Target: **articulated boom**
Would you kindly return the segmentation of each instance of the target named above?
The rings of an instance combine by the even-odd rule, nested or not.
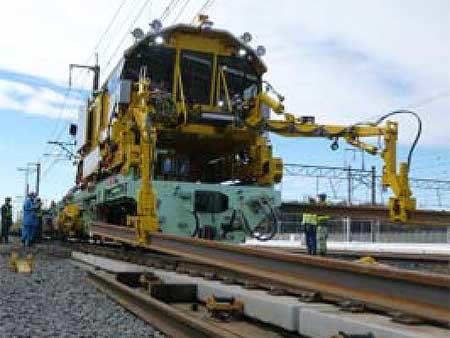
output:
[[[338,146],[337,141],[342,138],[351,145],[373,155],[379,154],[384,161],[382,183],[384,187],[390,187],[394,194],[389,201],[390,216],[392,220],[406,222],[408,218],[408,213],[416,208],[416,203],[409,186],[409,179],[408,175],[409,171],[408,164],[405,162],[400,163],[400,169],[397,174],[396,144],[398,135],[398,123],[391,121],[387,121],[385,125],[381,126],[370,123],[346,126],[336,125],[321,125],[315,124],[313,118],[303,117],[297,118],[290,114],[285,112],[282,103],[273,99],[264,92],[256,99],[257,103],[249,116],[246,120],[246,125],[252,128],[260,128],[287,137],[315,137],[328,138],[333,140],[332,149],[337,149]],[[266,120],[261,115],[261,105],[267,105],[276,113],[283,116],[284,120]],[[369,137],[382,137],[384,140],[384,148],[380,149],[376,146],[365,142],[360,139]]]

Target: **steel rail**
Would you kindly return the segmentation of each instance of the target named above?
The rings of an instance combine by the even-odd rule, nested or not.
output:
[[[351,206],[343,205],[324,205],[293,202],[292,203],[284,202],[281,206],[281,211],[284,213],[301,213],[305,212],[310,213],[318,213],[331,216],[340,217],[347,217],[361,219],[378,219],[385,222],[390,222],[389,211],[386,207],[378,206],[356,205]],[[408,224],[435,226],[436,227],[445,227],[450,226],[450,212],[445,211],[423,210],[415,210],[410,212]]]
[[[209,265],[265,280],[282,286],[289,290],[309,290],[337,298],[355,301],[392,311],[399,311],[403,313],[448,325],[450,321],[450,276],[418,272],[383,266],[377,266],[326,258],[291,254],[269,249],[258,249],[213,241],[157,233],[150,235],[150,244],[145,247],[149,249],[189,259]],[[132,229],[97,222],[91,230],[94,235],[133,244],[134,233]]]
[[[102,292],[146,322],[155,327],[164,333],[172,337],[189,338],[209,338],[213,337],[222,338],[242,338],[243,336],[237,335],[199,319],[189,316],[184,312],[119,282],[115,280],[114,276],[102,271],[89,271],[88,276],[93,285]]]
[[[443,263],[450,263],[450,256],[443,254],[424,254],[408,253],[388,252],[364,251],[331,250],[329,251],[332,256],[362,257],[368,256],[382,260],[394,260],[416,262]],[[299,252],[306,253],[306,250],[296,251]]]
[[[334,256],[343,257],[362,257],[369,256],[374,258],[378,258],[382,260],[395,260],[417,262],[446,263],[450,263],[450,255],[446,254],[434,254],[412,253],[406,253],[390,251],[379,251],[363,250],[327,249],[327,256],[336,257]],[[270,249],[295,254],[306,254],[308,249],[302,248],[298,248],[287,246],[279,246],[275,247],[269,247]],[[256,245],[248,245],[249,247],[256,248],[260,247]]]

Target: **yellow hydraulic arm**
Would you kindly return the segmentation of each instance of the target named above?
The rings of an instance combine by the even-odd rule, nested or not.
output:
[[[146,77],[145,71],[141,70],[141,74],[138,84],[137,97],[131,108],[135,122],[139,130],[140,138],[140,163],[141,185],[137,201],[137,216],[133,216],[129,217],[129,222],[136,230],[136,238],[139,243],[144,244],[148,243],[148,233],[158,231],[158,220],[156,210],[156,194],[153,188],[151,177],[156,141],[156,130],[151,121],[152,110],[149,109],[147,102],[149,95],[149,81]]]
[[[283,104],[266,93],[260,93],[255,99],[255,105],[246,121],[246,126],[269,131],[287,137],[317,137],[328,138],[333,141],[331,147],[334,151],[338,146],[337,142],[341,137],[348,143],[373,155],[380,154],[384,162],[382,180],[383,187],[390,187],[394,195],[389,201],[390,218],[394,221],[406,222],[408,218],[408,213],[416,208],[416,202],[412,195],[409,184],[409,165],[405,162],[400,163],[400,167],[397,172],[397,164],[396,147],[398,132],[398,124],[388,120],[384,126],[374,123],[357,124],[348,126],[336,125],[318,125],[310,119],[297,118],[290,114],[285,113]],[[284,116],[281,120],[264,119],[261,113],[263,104],[271,108],[275,113]],[[368,137],[383,137],[385,146],[381,149],[376,146],[361,140]]]

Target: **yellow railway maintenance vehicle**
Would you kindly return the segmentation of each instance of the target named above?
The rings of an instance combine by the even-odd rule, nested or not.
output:
[[[159,232],[217,240],[242,241],[247,235],[262,240],[270,239],[276,233],[277,209],[281,203],[280,193],[273,186],[281,181],[283,173],[282,159],[273,157],[268,132],[288,137],[313,137],[330,139],[334,150],[340,139],[371,154],[380,154],[384,162],[382,182],[394,192],[389,204],[391,219],[405,222],[415,205],[408,183],[408,163],[401,163],[398,170],[396,160],[397,122],[385,121],[386,116],[376,122],[351,125],[318,125],[311,116],[296,117],[284,111],[283,98],[262,78],[267,69],[261,58],[264,53],[264,47],[254,49],[249,46],[251,36],[247,33],[239,38],[224,30],[213,29],[206,16],[201,16],[199,25],[175,25],[163,29],[156,20],[151,24],[152,30],[145,35],[139,30],[134,31],[136,41],[124,54],[102,87],[98,88],[99,66],[85,66],[94,72],[94,89],[78,131],[79,161],[75,186],[59,205],[66,229],[71,218],[76,226],[82,225],[87,233],[91,221],[101,221],[135,228],[137,242],[146,243],[151,232]],[[383,137],[384,145],[382,149],[363,141],[372,137]],[[278,119],[271,119],[271,112],[280,115]]]

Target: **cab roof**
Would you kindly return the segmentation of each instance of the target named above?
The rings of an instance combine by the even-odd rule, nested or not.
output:
[[[175,25],[169,26],[157,32],[150,31],[145,36],[130,47],[124,52],[125,56],[133,54],[138,47],[150,43],[157,36],[162,36],[167,41],[175,33],[200,34],[207,38],[213,38],[220,39],[225,44],[234,49],[238,50],[242,48],[246,50],[248,56],[250,56],[257,70],[262,74],[266,72],[267,68],[261,57],[257,56],[255,50],[227,30],[208,28],[202,28],[198,26],[183,24],[179,24]]]

